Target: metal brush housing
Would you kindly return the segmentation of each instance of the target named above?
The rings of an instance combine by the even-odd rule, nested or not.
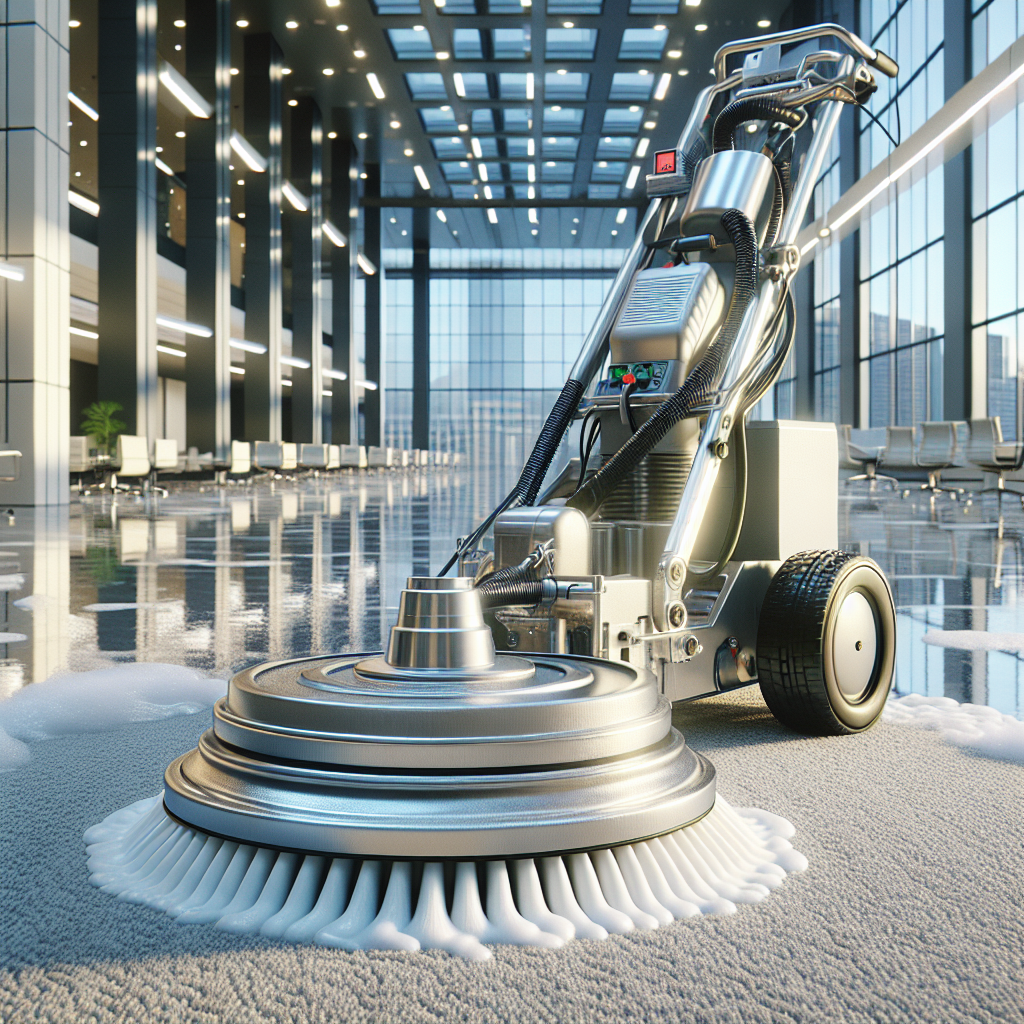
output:
[[[164,801],[168,812],[189,826],[246,843],[323,853],[387,859],[519,857],[614,846],[670,832],[704,816],[715,803],[715,772],[671,725],[671,708],[646,670],[624,663],[561,655],[496,656],[472,579],[412,578],[403,597],[387,655],[315,657],[268,664],[235,674],[197,748],[174,761],[166,771]]]

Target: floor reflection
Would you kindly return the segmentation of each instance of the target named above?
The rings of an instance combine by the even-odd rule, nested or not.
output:
[[[215,488],[180,490],[153,504],[90,498],[63,510],[19,510],[14,523],[0,519],[0,697],[61,670],[84,670],[119,661],[141,660],[183,663],[225,674],[263,659],[381,647],[407,575],[438,571],[459,535],[487,512],[508,483],[454,468]],[[964,505],[946,499],[908,498],[855,486],[845,489],[840,502],[841,544],[877,559],[891,580],[898,611],[897,690],[981,703],[1020,717],[1024,709],[1021,657],[1016,653],[941,648],[922,643],[924,633],[935,630],[979,630],[1024,634],[1021,609],[1024,513],[1008,501],[1001,517],[993,500]]]

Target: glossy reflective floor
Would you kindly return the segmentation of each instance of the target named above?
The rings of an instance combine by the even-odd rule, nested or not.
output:
[[[14,524],[0,516],[0,696],[64,670],[84,670],[122,661],[157,661],[188,664],[223,675],[267,658],[379,648],[395,613],[406,576],[438,571],[462,533],[489,510],[508,481],[457,469],[376,473],[222,488],[190,486],[147,504],[132,499],[75,501],[67,512],[18,510]],[[927,631],[974,630],[1024,634],[1024,514],[1017,499],[1005,499],[1001,518],[994,499],[964,503],[870,490],[860,483],[843,489],[840,504],[840,544],[878,560],[892,582],[899,618],[896,689],[900,693],[916,692],[989,705],[1020,718],[1024,712],[1024,681],[1018,654],[928,645],[920,639]]]

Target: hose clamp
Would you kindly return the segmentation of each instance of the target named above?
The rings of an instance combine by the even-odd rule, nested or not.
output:
[[[794,243],[770,247],[762,250],[764,274],[774,282],[784,278],[788,279],[794,276],[799,269],[801,258],[799,249]]]

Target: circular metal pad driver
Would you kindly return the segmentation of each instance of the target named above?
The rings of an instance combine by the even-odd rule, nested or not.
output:
[[[164,804],[173,817],[198,829],[246,843],[334,855],[402,860],[515,858],[610,847],[672,832],[703,817],[715,803],[715,770],[671,727],[671,708],[649,673],[626,663],[563,655],[496,656],[472,579],[410,578],[386,655],[316,657],[268,664],[236,674],[197,748],[172,762],[165,775]]]

